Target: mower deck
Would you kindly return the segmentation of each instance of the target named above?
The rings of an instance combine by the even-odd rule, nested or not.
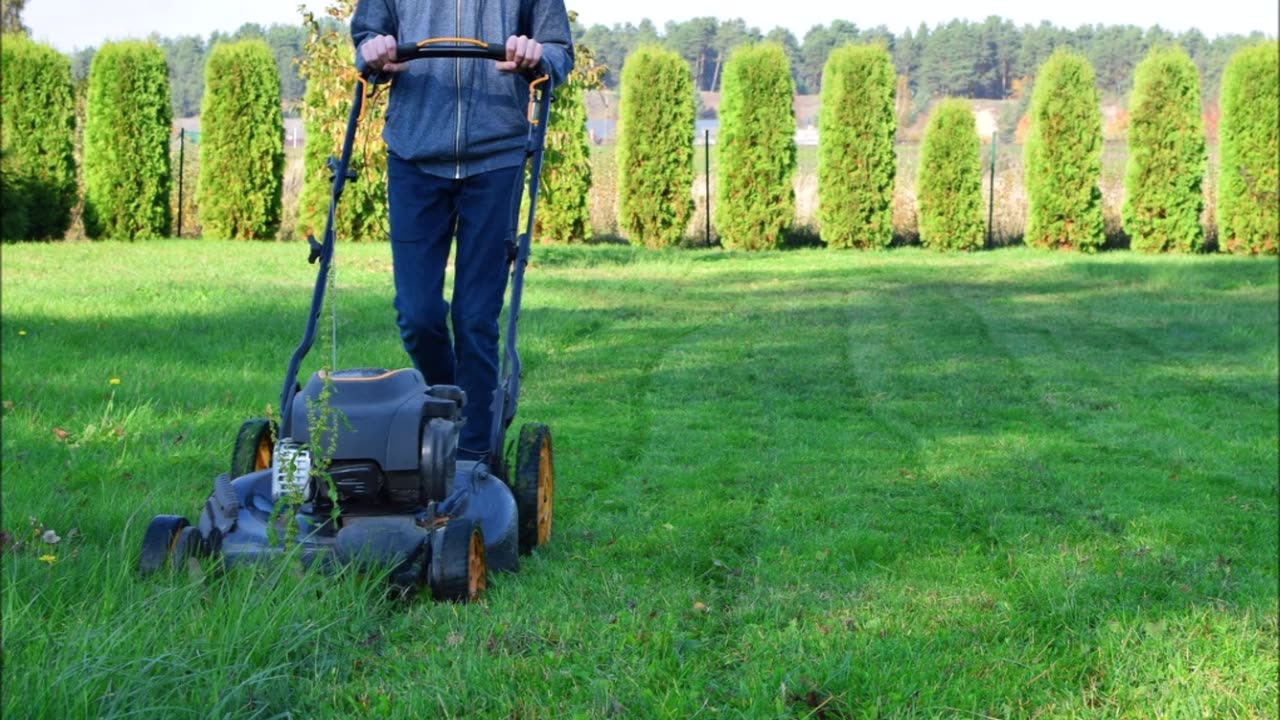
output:
[[[519,570],[517,514],[514,498],[504,483],[479,462],[458,461],[452,493],[442,501],[425,507],[396,509],[381,508],[345,509],[335,524],[328,511],[307,503],[300,506],[294,520],[301,558],[305,565],[356,562],[398,567],[411,559],[417,548],[430,540],[432,533],[450,521],[472,521],[482,530],[487,568],[500,571]],[[230,487],[236,503],[219,503],[219,498],[230,498],[226,492],[215,492],[206,504],[197,527],[228,566],[278,557],[284,552],[290,518],[285,513],[273,518],[272,471],[269,467],[228,482],[225,475],[217,481]]]

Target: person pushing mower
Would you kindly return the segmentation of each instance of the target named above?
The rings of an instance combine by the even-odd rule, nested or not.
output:
[[[505,442],[519,405],[521,366],[516,340],[525,269],[529,256],[553,88],[572,68],[572,49],[562,0],[362,0],[351,23],[359,72],[340,152],[329,160],[332,186],[323,242],[308,235],[309,262],[318,264],[305,331],[288,364],[281,388],[279,420],[258,417],[244,421],[234,439],[229,472],[220,473],[194,524],[184,515],[155,515],[143,534],[137,569],[144,575],[209,557],[222,567],[285,558],[289,536],[296,533],[297,557],[304,566],[326,569],[383,567],[392,585],[407,590],[427,585],[434,599],[469,602],[484,592],[488,571],[517,571],[520,558],[550,540],[555,482],[550,428],[541,422],[522,422],[516,442]],[[414,368],[321,368],[299,383],[301,365],[314,343],[336,244],[335,211],[351,173],[350,158],[370,85],[393,79],[384,133],[388,154],[388,183],[397,321]],[[452,309],[443,297],[446,262],[457,238]],[[498,358],[498,321],[510,285],[504,355]],[[517,232],[522,197],[527,190],[524,232]],[[505,45],[478,39],[506,36]]]
[[[458,385],[466,394],[457,459],[481,461],[503,448],[489,448],[499,377],[499,322],[507,280],[507,263],[515,248],[513,190],[519,197],[528,131],[529,76],[545,72],[557,86],[573,69],[574,55],[564,0],[360,0],[350,24],[358,71],[391,81],[383,137],[387,150],[389,216],[397,322],[405,350],[428,384]],[[469,58],[430,62],[397,62],[397,44],[442,37],[490,39],[505,38],[506,61],[497,62]],[[456,237],[452,303],[444,298],[445,266]]]

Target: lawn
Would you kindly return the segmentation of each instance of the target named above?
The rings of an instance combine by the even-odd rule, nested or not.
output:
[[[1275,259],[1054,255],[1017,249],[948,257],[908,248],[878,254],[808,250],[744,255],[713,250],[658,252],[615,246],[534,249],[521,328],[525,370],[520,418],[550,423],[555,435],[556,514],[553,538],[514,575],[494,577],[482,602],[465,606],[393,599],[373,577],[307,575],[287,565],[215,575],[138,579],[133,571],[142,530],[154,513],[195,514],[228,460],[235,428],[276,401],[285,363],[301,335],[313,272],[302,245],[170,241],[5,245],[2,271],[3,459],[3,716],[8,717],[480,717],[485,718],[1274,717],[1277,710],[1278,459],[1277,266]],[[401,366],[386,246],[340,246],[337,264],[338,364]],[[329,361],[322,343],[303,370]]]

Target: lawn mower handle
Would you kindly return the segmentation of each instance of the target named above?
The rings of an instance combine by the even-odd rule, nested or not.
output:
[[[494,422],[490,434],[493,467],[499,467],[506,431],[516,412],[519,394],[521,363],[516,347],[516,332],[521,303],[524,270],[528,263],[539,188],[546,129],[550,119],[549,110],[554,83],[548,74],[531,81],[531,104],[524,162],[529,174],[520,173],[517,179],[517,189],[527,183],[529,201],[523,234],[518,229],[522,192],[513,192],[508,235],[513,240],[508,257],[509,314],[504,353],[500,361],[499,386],[493,397]],[[363,113],[368,78],[362,76],[356,86],[339,156],[328,160],[333,176],[326,223],[321,242],[309,234],[310,262],[319,264],[304,336],[290,359],[280,396],[280,438],[292,437],[292,403],[299,389],[297,376],[303,360],[313,345],[330,270],[335,241],[335,211],[347,180],[351,179],[350,160],[358,126]],[[411,49],[412,58],[445,57],[473,57],[506,60],[505,46],[474,41],[443,39],[398,47],[397,52]],[[541,101],[534,102],[533,88],[541,88]]]
[[[436,58],[477,58],[504,61],[508,58],[505,44],[486,43],[482,41],[459,38],[438,38],[425,40],[418,43],[401,43],[397,45],[395,62],[404,62],[417,59]]]
[[[507,60],[507,50],[505,44],[490,43],[468,38],[445,37],[428,39],[417,42],[397,43],[394,62],[401,63],[415,60],[437,58],[435,59],[466,58],[485,59],[501,62]],[[385,80],[384,74],[378,71],[366,71],[361,77],[376,84]],[[538,68],[541,72],[544,66],[540,63]]]

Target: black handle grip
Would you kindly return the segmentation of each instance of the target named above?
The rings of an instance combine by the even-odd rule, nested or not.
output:
[[[475,58],[502,61],[506,60],[506,48],[504,44],[498,44],[488,43],[480,44],[442,42],[421,45],[416,43],[403,43],[397,45],[396,62],[404,62],[417,59],[438,58]]]

